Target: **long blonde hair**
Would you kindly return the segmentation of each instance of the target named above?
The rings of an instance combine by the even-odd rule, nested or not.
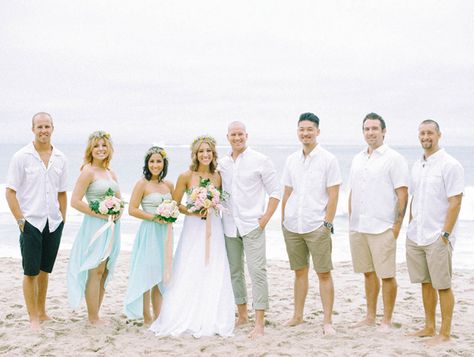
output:
[[[191,160],[190,171],[197,171],[199,166],[199,162],[197,157],[197,153],[202,143],[207,143],[211,149],[213,154],[213,157],[209,167],[211,173],[215,172],[217,168],[217,163],[218,155],[216,149],[216,142],[214,138],[210,136],[204,135],[196,138],[191,145]]]
[[[103,167],[108,170],[111,159],[113,155],[114,151],[112,143],[110,136],[111,135],[104,131],[96,131],[91,133],[88,139],[87,145],[86,147],[82,165],[80,169],[82,170],[85,165],[90,164],[93,162],[92,151],[93,149],[102,138],[107,148],[108,156],[104,159],[103,163]]]

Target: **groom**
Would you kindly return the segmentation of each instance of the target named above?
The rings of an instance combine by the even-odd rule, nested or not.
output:
[[[236,121],[229,124],[227,137],[232,149],[231,154],[220,160],[219,165],[224,190],[231,195],[227,205],[230,211],[224,214],[223,220],[227,253],[229,262],[234,296],[238,311],[237,327],[248,323],[247,298],[247,293],[244,272],[244,253],[246,257],[248,268],[252,283],[253,308],[255,309],[255,326],[249,336],[251,338],[262,336],[264,332],[264,313],[268,306],[268,288],[266,270],[265,227],[276,209],[280,199],[280,185],[274,166],[268,157],[246,146],[248,135],[244,124]],[[265,207],[266,193],[269,197],[267,206]]]

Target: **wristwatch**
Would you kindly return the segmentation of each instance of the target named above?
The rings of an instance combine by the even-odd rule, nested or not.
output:
[[[323,226],[327,228],[332,232],[330,233],[334,233],[334,228],[333,224],[327,221],[324,221]]]
[[[442,232],[441,236],[447,240],[449,241],[449,239],[450,233],[448,232]]]
[[[23,230],[24,226],[25,226],[26,220],[25,218],[20,218],[22,219],[18,219],[17,221],[18,227],[19,225],[20,230]]]

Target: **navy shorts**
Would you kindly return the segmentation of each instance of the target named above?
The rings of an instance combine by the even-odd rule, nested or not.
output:
[[[42,232],[28,222],[26,222],[23,231],[20,235],[20,244],[24,274],[28,276],[35,276],[39,274],[40,270],[49,273],[51,273],[53,269],[60,243],[64,222],[62,222],[54,232],[50,232],[48,222]]]

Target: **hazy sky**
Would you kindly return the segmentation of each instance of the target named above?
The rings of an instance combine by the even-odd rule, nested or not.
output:
[[[474,133],[474,1],[381,1],[280,1],[276,0],[228,1],[47,1],[36,1],[2,1],[0,7],[0,132],[0,142],[23,142],[31,139],[30,118],[37,111],[50,111],[55,119],[57,142],[84,142],[91,131],[98,129],[109,130],[116,142],[133,142],[188,143],[196,135],[206,133],[214,135],[223,143],[227,125],[231,120],[241,120],[247,123],[252,143],[296,143],[296,120],[301,112],[312,111],[321,118],[321,143],[363,143],[360,126],[365,114],[374,110],[386,119],[388,127],[387,142],[397,144],[416,144],[417,123],[426,118],[439,120],[446,145],[469,144]]]

